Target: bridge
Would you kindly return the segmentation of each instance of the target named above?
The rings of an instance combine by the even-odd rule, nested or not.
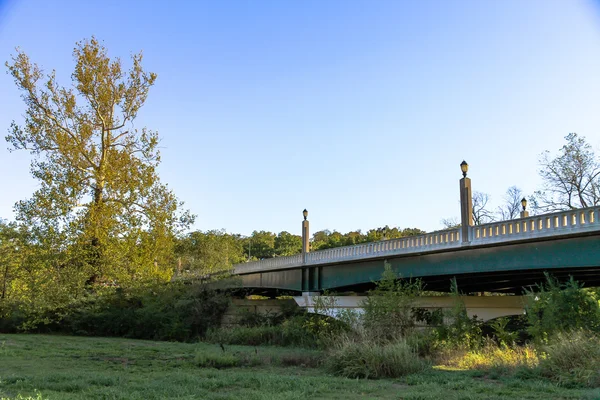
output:
[[[393,271],[401,278],[420,278],[425,285],[425,290],[449,291],[451,278],[456,278],[460,292],[493,292],[522,294],[523,290],[544,281],[544,271],[562,280],[571,276],[589,286],[600,286],[600,206],[529,216],[524,198],[521,218],[479,225],[473,225],[472,212],[471,181],[467,176],[468,165],[464,160],[461,166],[463,177],[460,181],[461,213],[461,227],[419,235],[310,252],[309,229],[306,209],[302,223],[303,252],[294,256],[280,257],[234,265],[233,274],[241,278],[242,286],[258,293],[292,292],[301,295],[316,295],[324,291],[364,293],[380,279],[385,263],[389,263]],[[307,299],[304,306],[309,306]]]

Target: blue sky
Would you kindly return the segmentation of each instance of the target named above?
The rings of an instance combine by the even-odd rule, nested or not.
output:
[[[416,227],[429,231],[441,228],[441,218],[459,216],[459,162],[468,160],[474,190],[490,193],[493,203],[499,204],[507,187],[517,185],[530,195],[539,185],[537,156],[545,150],[557,151],[570,131],[586,136],[597,150],[600,142],[600,15],[597,2],[571,0],[507,1],[309,1],[65,1],[0,0],[0,60],[7,61],[17,45],[48,71],[55,68],[62,84],[68,84],[73,65],[71,53],[75,42],[94,35],[105,43],[111,55],[127,60],[128,55],[143,49],[146,69],[158,73],[158,80],[135,124],[159,131],[162,141],[160,176],[198,217],[195,229],[222,228],[247,235],[254,229],[300,233],[301,209],[308,208],[312,231],[324,229],[345,231],[383,226]],[[0,146],[0,217],[11,219],[13,203],[31,195],[37,186],[29,174],[29,154],[8,151],[5,143]],[[8,73],[0,75],[0,132],[4,137],[12,119],[21,122],[24,106]]]

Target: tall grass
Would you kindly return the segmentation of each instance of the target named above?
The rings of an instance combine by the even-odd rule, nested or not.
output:
[[[509,347],[505,346],[499,347],[493,342],[489,342],[482,347],[475,350],[459,349],[454,348],[448,349],[440,349],[437,355],[437,361],[443,365],[450,366],[462,369],[469,369],[486,371],[493,370],[507,372],[513,372],[518,368],[536,368],[539,363],[539,355],[535,348],[528,346],[523,346]]]
[[[330,351],[325,361],[325,367],[331,372],[349,378],[368,378],[372,379],[387,378],[394,378],[422,371],[429,367],[429,364],[419,357],[415,350],[405,340],[399,340],[387,343],[373,342],[366,340],[355,340],[348,338],[342,338]]]
[[[543,346],[544,356],[540,363],[540,370],[543,375],[555,381],[560,385],[568,387],[579,386],[596,387],[600,387],[600,337],[593,334],[588,331],[581,330],[569,333],[559,333],[550,340],[550,344]]]

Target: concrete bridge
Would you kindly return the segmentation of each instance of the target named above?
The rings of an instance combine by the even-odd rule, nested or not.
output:
[[[600,286],[600,206],[532,216],[526,210],[526,200],[522,199],[523,211],[519,219],[496,222],[474,226],[472,216],[471,181],[466,176],[468,165],[462,162],[463,177],[460,181],[461,205],[461,227],[414,236],[309,252],[309,228],[306,209],[302,223],[303,253],[288,257],[281,257],[234,265],[233,273],[241,278],[243,287],[262,292],[286,291],[306,295],[315,295],[325,290],[361,293],[372,287],[381,277],[386,261],[401,278],[420,278],[425,284],[425,290],[449,291],[451,278],[456,278],[460,292],[467,293],[488,291],[505,293],[522,294],[523,289],[544,281],[544,272],[548,272],[560,279],[571,276],[589,286]]]

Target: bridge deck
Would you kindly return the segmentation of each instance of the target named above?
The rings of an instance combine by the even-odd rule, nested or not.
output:
[[[513,242],[543,240],[554,237],[576,236],[591,232],[600,232],[600,206],[541,215],[514,220],[504,221],[469,227],[469,238],[462,239],[460,229],[453,229],[429,233],[422,235],[322,250],[286,257],[281,257],[234,265],[234,275],[241,275],[272,271],[293,269],[309,266],[315,266],[398,256],[450,251],[467,248],[493,246],[505,243],[509,244]]]

